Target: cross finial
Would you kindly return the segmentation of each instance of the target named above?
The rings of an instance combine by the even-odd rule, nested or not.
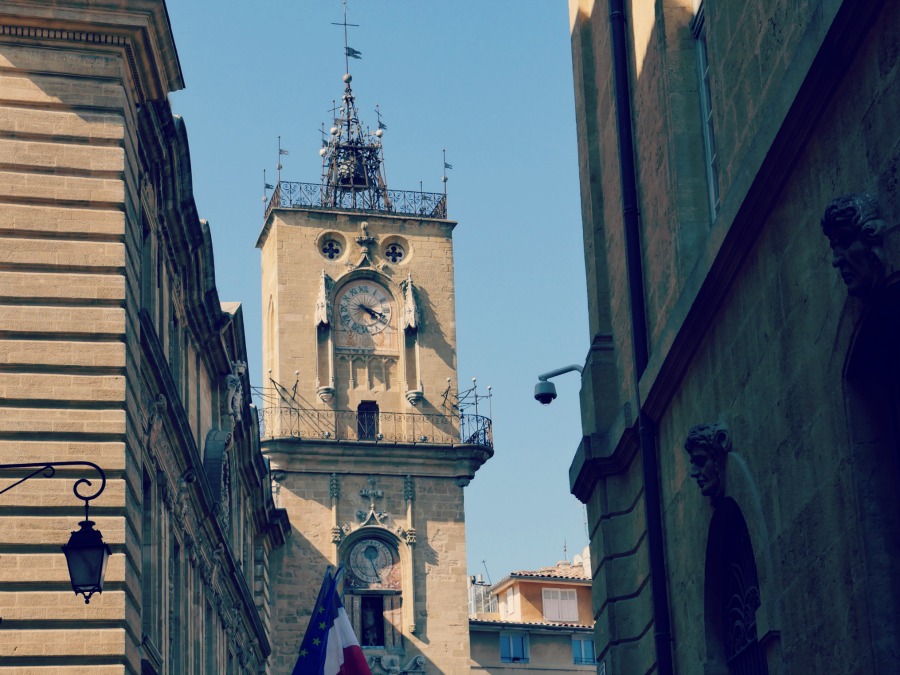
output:
[[[347,28],[351,26],[358,27],[358,24],[351,24],[347,22],[347,0],[343,0],[343,22],[340,23],[332,22],[332,25],[343,26],[344,30],[345,56],[345,72],[349,74],[349,60],[351,53],[354,54],[354,58],[359,58],[359,53],[354,50],[351,50],[348,44],[348,33]]]

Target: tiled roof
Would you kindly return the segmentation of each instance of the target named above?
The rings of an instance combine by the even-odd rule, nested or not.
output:
[[[590,581],[589,577],[585,574],[584,567],[580,564],[570,564],[565,562],[561,562],[554,566],[548,567],[544,567],[539,570],[533,571],[524,570],[511,572],[509,578],[542,578],[561,579]]]

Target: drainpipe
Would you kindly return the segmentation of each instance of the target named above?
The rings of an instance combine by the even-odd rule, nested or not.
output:
[[[648,362],[648,343],[642,263],[629,84],[624,0],[609,0],[612,57],[622,193],[626,262],[629,289],[634,383],[639,408],[638,421],[638,437],[642,462],[654,628],[658,673],[664,675],[673,675],[670,621],[664,547],[658,463],[658,453],[654,423],[642,408],[639,382]]]

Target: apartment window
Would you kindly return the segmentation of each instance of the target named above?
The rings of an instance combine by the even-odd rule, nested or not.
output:
[[[577,598],[575,589],[551,589],[546,588],[542,590],[543,608],[544,619],[548,621],[578,621],[578,616]]]
[[[713,119],[706,33],[704,4],[701,3],[691,24],[692,32],[696,42],[699,85],[699,91],[707,182],[710,213],[710,221],[714,220],[719,207],[718,174],[718,160],[714,138]]]
[[[500,652],[501,662],[506,663],[528,663],[528,635],[525,633],[500,633]]]
[[[513,587],[506,591],[504,598],[504,613],[507,617],[516,613],[516,591]]]
[[[573,637],[572,643],[573,663],[576,665],[589,665],[595,663],[595,656],[594,643],[592,638],[577,635]]]

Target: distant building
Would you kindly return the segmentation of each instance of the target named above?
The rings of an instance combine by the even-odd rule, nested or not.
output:
[[[268,572],[270,556],[291,530],[285,512],[275,508],[267,464],[260,451],[257,415],[251,400],[242,311],[239,303],[221,303],[216,290],[210,229],[195,208],[185,124],[170,111],[167,94],[184,86],[164,1],[157,0],[105,3],[88,0],[2,2],[0,18],[0,455],[4,463],[92,461],[106,473],[106,488],[91,505],[89,515],[111,550],[103,591],[86,601],[72,592],[60,547],[86,515],[73,484],[88,494],[101,485],[94,469],[62,466],[53,477],[36,477],[2,495],[0,578],[3,623],[0,641],[0,669],[18,672],[115,673],[255,674],[270,672],[272,586]]]
[[[564,562],[535,571],[514,571],[495,585],[470,577],[469,596],[471,660],[473,673],[511,673],[526,670],[530,673],[596,672],[589,560],[576,556],[575,563]]]
[[[590,334],[581,392],[583,437],[570,468],[571,491],[587,505],[591,537],[597,646],[600,667],[618,675],[644,674],[763,675],[900,672],[900,490],[900,434],[897,423],[900,406],[900,122],[900,2],[878,0],[793,1],[570,0],[571,24]]]

